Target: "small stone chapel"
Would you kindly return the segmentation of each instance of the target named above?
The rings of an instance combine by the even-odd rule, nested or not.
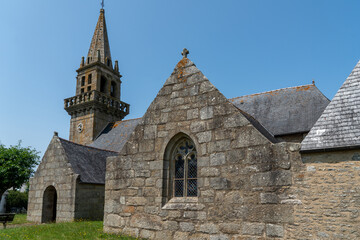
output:
[[[167,79],[142,118],[123,120],[130,113],[130,104],[121,101],[121,77],[118,61],[112,61],[105,19],[105,9],[101,10],[87,57],[82,59],[77,74],[75,96],[64,100],[64,108],[71,117],[69,141],[61,138],[55,133],[34,176],[30,181],[28,220],[36,222],[58,222],[79,219],[104,220],[104,232],[121,233],[148,239],[191,239],[224,240],[257,239],[353,239],[360,238],[359,224],[360,186],[356,180],[360,180],[360,151],[354,145],[347,150],[346,157],[335,155],[333,150],[342,151],[351,137],[357,137],[356,131],[350,132],[342,144],[335,148],[340,139],[332,138],[330,145],[326,145],[333,131],[322,129],[334,127],[352,129],[357,127],[357,121],[343,126],[338,122],[336,106],[355,102],[342,100],[344,90],[340,90],[331,103],[314,84],[286,88],[228,99],[212,84],[188,57],[189,51],[185,49],[171,76]],[[347,100],[360,92],[356,88],[360,83],[357,67],[351,78],[351,87],[346,83]],[[346,112],[350,118],[359,113],[354,108]],[[327,156],[334,156],[330,162]]]

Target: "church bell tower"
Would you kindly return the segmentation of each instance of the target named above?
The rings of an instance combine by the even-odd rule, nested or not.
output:
[[[105,10],[101,8],[100,14],[91,43],[87,58],[82,57],[80,67],[77,71],[76,84],[76,91],[75,96],[64,100],[64,108],[71,117],[70,126],[70,135],[69,140],[77,143],[86,145],[91,143],[105,127],[108,123],[122,120],[129,112],[129,104],[120,101],[121,77],[117,60],[113,67],[105,19]]]

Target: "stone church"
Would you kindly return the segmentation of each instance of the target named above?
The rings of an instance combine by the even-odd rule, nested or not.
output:
[[[360,62],[331,102],[312,84],[287,88],[229,99],[224,96],[203,74],[188,57],[189,51],[184,48],[181,58],[142,118],[123,120],[130,111],[130,105],[121,101],[121,76],[117,61],[112,61],[105,19],[105,10],[101,10],[87,57],[82,59],[77,74],[75,96],[64,100],[64,108],[71,117],[69,140],[62,139],[55,133],[34,176],[30,181],[28,220],[38,222],[70,221],[76,219],[104,220],[104,231],[114,233],[122,232],[134,236],[151,239],[200,239],[223,240],[260,239],[360,239],[360,184],[360,157],[358,131],[360,122],[357,108],[360,97]]]

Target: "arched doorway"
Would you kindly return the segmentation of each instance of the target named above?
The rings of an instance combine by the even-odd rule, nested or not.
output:
[[[56,214],[57,198],[57,194],[56,190],[54,186],[49,186],[45,189],[43,197],[42,220],[42,223],[56,222]]]

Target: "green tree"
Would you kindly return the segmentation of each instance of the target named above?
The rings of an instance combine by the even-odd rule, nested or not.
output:
[[[6,190],[13,187],[15,189],[19,188],[26,182],[27,182],[34,172],[34,168],[39,162],[39,158],[38,153],[36,150],[29,147],[21,147],[21,141],[15,146],[11,146],[7,149],[4,145],[0,144],[0,199]]]

